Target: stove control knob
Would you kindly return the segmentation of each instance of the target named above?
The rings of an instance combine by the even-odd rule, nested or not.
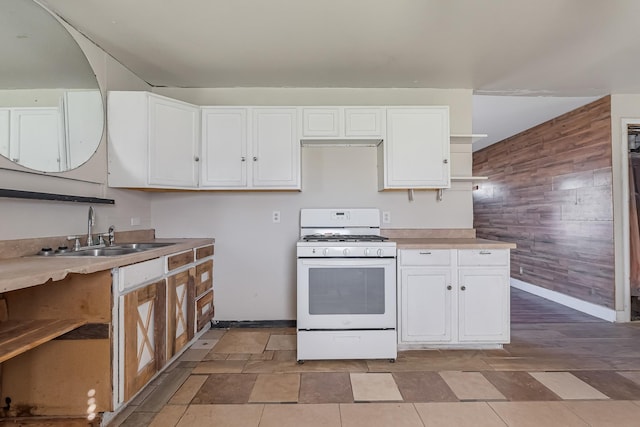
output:
[[[329,250],[330,249],[327,248],[323,249],[323,254],[324,256],[328,256],[329,254]]]
[[[370,256],[372,255],[371,250],[370,248],[365,248],[364,253],[365,256]]]
[[[347,256],[350,254],[350,250],[347,248],[346,247],[343,251],[343,253],[346,257]]]
[[[377,255],[380,257],[383,256],[383,249],[378,249],[377,251]]]

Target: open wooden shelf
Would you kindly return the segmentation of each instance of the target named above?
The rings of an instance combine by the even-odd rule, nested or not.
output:
[[[87,323],[87,321],[82,319],[38,319],[36,320],[11,320],[0,323],[0,363],[56,338],[74,329]]]

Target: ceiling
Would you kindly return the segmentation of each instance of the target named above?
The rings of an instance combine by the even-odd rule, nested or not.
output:
[[[315,0],[108,0],[40,0],[44,4],[152,86],[189,87],[339,87],[364,88],[469,88],[475,93],[474,132],[493,135],[511,135],[606,94],[617,93],[640,93],[640,28],[637,23],[640,7],[639,0]],[[505,114],[521,111],[531,119],[505,130]],[[529,106],[518,110],[516,101]],[[495,124],[501,122],[503,129],[496,129]]]

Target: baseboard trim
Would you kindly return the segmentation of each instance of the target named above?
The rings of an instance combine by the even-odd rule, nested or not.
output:
[[[544,298],[593,316],[611,322],[615,322],[617,318],[615,310],[601,306],[588,302],[554,291],[513,278],[510,281],[512,287]]]
[[[275,320],[253,321],[218,321],[214,320],[212,323],[212,329],[246,328],[296,328],[296,320]]]

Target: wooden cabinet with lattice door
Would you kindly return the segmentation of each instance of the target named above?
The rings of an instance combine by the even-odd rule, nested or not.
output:
[[[147,383],[156,372],[164,365],[166,360],[165,351],[166,346],[165,339],[166,286],[165,280],[163,279],[132,291],[122,296],[124,308],[124,399],[128,400]]]
[[[167,361],[176,354],[194,337],[194,276],[196,273],[196,268],[192,267],[187,270],[182,271],[167,278]]]

